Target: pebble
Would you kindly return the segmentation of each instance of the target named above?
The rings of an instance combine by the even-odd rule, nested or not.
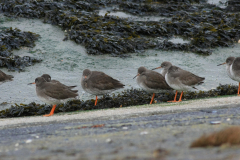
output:
[[[32,139],[28,139],[28,141],[27,139],[25,143],[31,143],[32,141]]]
[[[107,139],[106,140],[107,143],[111,143],[113,141],[109,138]]]
[[[211,121],[210,124],[214,125],[219,124],[222,122],[220,121]]]
[[[144,131],[139,134],[141,135],[147,135],[149,133],[146,131]]]

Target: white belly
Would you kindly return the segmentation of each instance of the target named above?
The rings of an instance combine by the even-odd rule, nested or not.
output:
[[[71,99],[75,99],[73,98],[72,98],[61,100],[56,99],[48,96],[44,97],[42,97],[38,95],[37,95],[40,100],[47,104],[51,104],[51,105],[64,103]]]
[[[236,76],[238,75],[234,73],[232,69],[232,65],[231,64],[229,71],[227,68],[227,71],[230,78],[236,81],[240,82],[240,76]],[[230,74],[231,75],[229,75],[229,74]]]
[[[115,90],[117,89],[107,90],[101,90],[94,88],[90,89],[86,88],[84,90],[89,93],[93,95],[101,95],[108,94],[114,91]]]
[[[192,88],[192,86],[189,86],[184,84],[180,81],[178,77],[174,78],[169,76],[169,75],[167,72],[165,76],[166,81],[170,87],[176,90],[180,91],[184,91],[191,90]]]
[[[144,90],[149,93],[164,93],[168,90],[157,89],[153,89],[148,87],[143,83],[138,83],[139,86]]]

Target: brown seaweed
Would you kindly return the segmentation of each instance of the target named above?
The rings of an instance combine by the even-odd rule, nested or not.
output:
[[[111,108],[116,108],[133,106],[138,105],[149,104],[152,95],[142,90],[134,89],[125,90],[120,94],[105,95],[101,98],[99,98],[96,106],[94,106],[94,99],[84,101],[78,100],[71,100],[64,104],[58,104],[55,110],[55,113],[62,112],[71,112],[76,111],[91,110]],[[16,104],[7,109],[0,111],[0,118],[19,117],[26,116],[43,115],[49,113],[52,107],[53,106],[47,105],[41,105],[34,102],[28,104],[19,104],[21,105]],[[190,92],[190,91],[183,93],[183,99],[193,99],[213,97],[221,96],[226,95],[233,95],[237,93],[238,86],[228,85],[220,85],[215,89],[207,91]],[[167,92],[165,93],[159,93],[155,95],[155,103],[159,103],[166,102],[174,98],[174,92]]]
[[[16,28],[14,29],[11,28],[0,31],[0,67],[7,67],[9,70],[14,71],[23,71],[25,67],[33,65],[34,63],[41,62],[41,60],[27,56],[22,57],[15,55],[13,55],[12,50],[17,49],[21,49],[21,47],[34,47],[35,45],[34,41],[38,40],[39,36],[40,35],[30,32],[24,32]]]
[[[65,0],[59,0],[51,2],[47,2],[40,0],[31,2],[23,0],[10,0],[8,1],[0,1],[0,12],[3,12],[6,16],[33,18],[42,18],[47,23],[60,26],[68,35],[62,38],[65,40],[70,39],[77,43],[85,46],[88,54],[95,55],[108,54],[112,56],[127,57],[122,54],[141,52],[147,49],[170,50],[192,52],[204,55],[210,55],[213,48],[220,47],[229,47],[234,45],[240,38],[240,13],[229,13],[228,9],[223,9],[212,4],[208,4],[205,0],[189,0],[155,1],[143,0],[139,1],[135,0],[117,1],[118,0],[106,1],[91,0],[87,2],[83,1]],[[111,16],[106,13],[105,16],[99,16],[97,11],[106,7],[120,8],[118,10],[141,16],[157,15],[167,17],[159,21],[154,22],[148,21],[134,21],[124,18],[120,18],[116,16]],[[189,43],[181,44],[175,44],[167,40],[175,36],[179,36],[190,41]],[[159,42],[155,37],[161,37],[165,41]],[[171,17],[171,19],[166,18]]]

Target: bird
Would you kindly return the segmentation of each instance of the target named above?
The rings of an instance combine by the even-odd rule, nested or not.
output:
[[[44,74],[40,77],[42,77],[48,82],[50,82],[60,84],[64,86],[70,88],[68,89],[72,89],[78,86],[75,85],[73,86],[67,86],[61,83],[57,80],[52,80],[50,75],[48,74]],[[78,92],[77,90],[73,90],[73,91]]]
[[[162,93],[167,91],[172,90],[166,82],[164,77],[159,73],[148,69],[142,66],[138,68],[138,73],[133,79],[136,77],[137,77],[137,82],[140,87],[149,93],[153,93],[153,95],[151,99],[150,103],[151,105],[155,96],[155,93]]]
[[[92,71],[88,69],[85,69],[83,72],[81,80],[81,85],[84,90],[85,91],[91,94],[96,95],[95,106],[97,105],[97,96],[107,94],[115,90],[122,88],[124,88],[125,85],[124,85],[119,81],[104,73],[105,72],[97,71]]]
[[[169,62],[166,61],[162,63],[161,66],[153,69],[152,70],[163,68],[163,69],[162,73],[164,77],[165,75],[165,79],[168,85],[172,88],[176,90],[175,97],[173,101],[167,101],[170,102],[181,102],[182,100],[183,91],[186,91],[192,89],[192,88],[196,89],[198,89],[194,86],[202,84],[205,79],[204,77],[200,77],[188,71],[182,69],[178,67],[173,65]],[[176,101],[176,99],[178,91],[182,91],[180,97],[178,101]]]
[[[13,79],[11,78],[15,78],[11,75],[8,75],[3,72],[0,70],[0,84],[1,84],[8,81],[12,81]]]
[[[239,97],[240,95],[240,57],[228,57],[224,63],[217,65],[218,66],[226,64],[226,68],[228,76],[233,80],[239,82],[238,93],[237,93]]]
[[[52,104],[53,105],[50,113],[43,116],[47,117],[52,116],[56,107],[56,105],[64,102],[70,99],[76,98],[79,95],[74,91],[73,91],[67,87],[62,85],[63,84],[48,82],[42,77],[37,77],[33,83],[28,83],[31,84],[36,84],[36,93],[39,98],[39,99],[48,104]]]

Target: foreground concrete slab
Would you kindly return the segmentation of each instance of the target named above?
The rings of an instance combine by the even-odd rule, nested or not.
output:
[[[240,97],[235,96],[228,97],[205,99],[185,101],[177,104],[167,103],[163,103],[151,105],[136,106],[124,108],[109,109],[84,112],[77,112],[56,114],[51,117],[43,117],[41,116],[31,117],[0,119],[0,160],[6,160],[77,160],[81,159],[86,160],[102,160],[141,159],[154,160],[152,159],[177,160],[236,160],[240,159],[239,146],[231,146],[226,144],[219,147],[195,148],[189,148],[192,142],[204,134],[208,134],[233,125],[240,125]]]

